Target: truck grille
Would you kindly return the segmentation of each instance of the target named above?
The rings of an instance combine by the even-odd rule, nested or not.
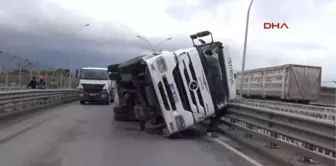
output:
[[[181,99],[182,105],[184,109],[191,112],[191,108],[188,98],[184,83],[183,82],[182,76],[180,72],[180,70],[178,66],[177,65],[173,71],[173,75],[175,82],[177,86],[177,90]]]
[[[101,92],[102,88],[103,90],[104,84],[82,84],[83,88],[84,91],[87,92]]]
[[[190,63],[189,66],[190,73],[191,71],[192,79],[196,81],[197,81],[197,77],[194,69],[193,64],[191,60],[190,56],[187,52]],[[204,109],[204,113],[206,116],[206,112],[205,110],[203,96],[202,96],[200,88],[198,88],[196,92],[197,94],[197,96],[199,100],[200,104]]]

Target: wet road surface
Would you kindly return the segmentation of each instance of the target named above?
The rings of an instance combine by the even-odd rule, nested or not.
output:
[[[11,125],[5,128],[0,128],[0,136],[5,134],[19,132],[23,126],[30,125],[30,129],[12,138],[0,143],[0,165],[3,166],[253,166],[234,153],[214,143],[205,140],[194,130],[195,134],[189,138],[171,140],[163,138],[162,136],[139,131],[137,124],[132,122],[117,122],[113,121],[112,105],[108,106],[102,105],[80,105],[77,102],[67,105],[51,109],[35,116]]]

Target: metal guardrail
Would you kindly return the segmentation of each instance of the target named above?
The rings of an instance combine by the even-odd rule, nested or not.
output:
[[[21,90],[31,89],[31,88],[16,86],[11,86],[5,87],[7,86],[1,86],[0,84],[0,92],[3,91],[8,91],[19,90],[23,89]]]
[[[245,107],[254,107],[270,109],[278,111],[285,112],[312,117],[325,120],[336,121],[336,108],[330,107],[318,106],[301,104],[291,103],[282,102],[265,100],[247,99],[237,99],[230,102],[231,104],[236,105],[238,104]]]
[[[291,112],[281,111],[275,109],[271,107],[261,107],[244,104],[237,102],[235,103],[231,103],[226,116],[221,120],[232,126],[240,128],[250,134],[255,134],[267,141],[273,146],[279,146],[287,148],[300,154],[303,156],[308,157],[328,165],[333,165],[336,161],[335,152],[336,154],[336,122],[298,114],[296,114]]]
[[[60,104],[72,101],[77,100],[79,91],[75,89],[56,89],[40,90],[37,89],[33,90],[24,90],[18,91],[0,92],[0,117],[1,119],[9,115],[20,113],[27,111],[36,109],[49,107]]]

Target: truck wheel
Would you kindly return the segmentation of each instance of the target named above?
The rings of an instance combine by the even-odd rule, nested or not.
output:
[[[85,104],[85,101],[84,100],[80,100],[80,104],[83,104],[81,105]]]
[[[162,131],[162,135],[166,138],[171,138],[171,134],[170,136],[169,132],[167,128],[163,128]]]
[[[103,104],[108,105],[110,104],[110,101],[104,101],[106,102]]]
[[[162,131],[162,135],[166,138],[170,139],[174,139],[181,138],[181,134],[178,132],[179,133],[169,134],[169,132],[167,128],[163,128]]]
[[[117,121],[129,121],[129,119],[128,114],[115,114],[114,116],[114,120]]]

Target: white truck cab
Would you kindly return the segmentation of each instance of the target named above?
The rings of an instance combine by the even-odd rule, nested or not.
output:
[[[205,118],[214,116],[216,112],[225,111],[228,101],[234,99],[236,95],[235,81],[233,71],[232,63],[228,46],[223,46],[221,42],[215,42],[211,41],[211,43],[203,43],[199,46],[195,45],[191,48],[177,50],[173,52],[165,51],[143,57],[149,71],[164,119],[166,124],[166,128],[164,132],[168,135],[178,132],[204,120]],[[212,35],[208,30],[191,36],[192,40],[201,37]]]
[[[77,88],[82,91],[79,95],[81,104],[85,104],[85,102],[101,101],[105,103],[105,104],[109,104],[112,98],[111,92],[112,90],[112,83],[110,79],[109,80],[109,75],[107,69],[108,68],[90,67],[85,67],[78,70],[76,70],[76,77],[79,78],[79,84]]]

